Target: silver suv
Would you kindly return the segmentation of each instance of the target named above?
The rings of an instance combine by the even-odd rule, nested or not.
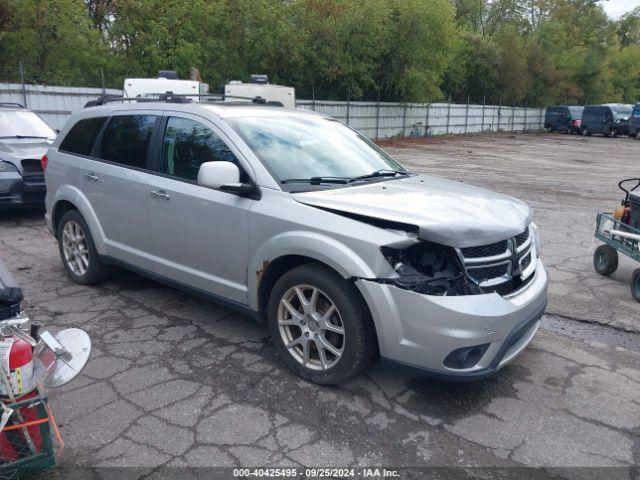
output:
[[[383,361],[452,379],[470,379],[488,376],[515,358],[534,337],[547,302],[547,274],[539,258],[540,241],[528,207],[519,200],[460,183],[411,173],[370,141],[338,121],[311,112],[246,102],[192,103],[156,102],[96,106],[74,113],[46,155],[46,221],[51,232],[57,237],[64,268],[75,283],[92,284],[104,279],[110,265],[118,265],[224,303],[267,322],[278,355],[300,377],[322,384],[336,384],[359,372],[378,354]]]

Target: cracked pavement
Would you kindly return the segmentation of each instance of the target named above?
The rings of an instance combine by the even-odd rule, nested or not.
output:
[[[606,478],[635,478],[640,460],[640,352],[594,338],[577,338],[542,329],[521,357],[490,379],[474,383],[447,383],[384,370],[377,363],[341,387],[322,387],[304,382],[287,370],[274,354],[266,327],[247,317],[123,270],[116,270],[109,281],[97,287],[76,286],[64,275],[55,240],[45,228],[41,212],[0,213],[0,256],[22,285],[29,315],[54,331],[69,327],[82,327],[92,336],[92,358],[80,377],[63,388],[49,391],[52,406],[66,444],[57,473],[62,478],[162,478],[168,467],[309,466],[351,466],[500,468],[542,467],[547,470],[529,471],[521,478],[604,478],[602,470],[577,470],[573,467],[626,467],[607,471]],[[543,258],[551,271],[549,322],[556,316],[607,325],[638,335],[640,306],[631,297],[627,283],[634,264],[626,261],[611,279],[600,278],[591,268],[592,232],[596,211],[611,209],[620,202],[615,180],[636,174],[634,163],[640,144],[630,140],[537,135],[514,138],[503,136],[438,139],[428,143],[395,145],[387,149],[410,168],[487,187],[525,199],[534,209],[543,240]],[[93,467],[138,467],[121,470],[88,470]]]

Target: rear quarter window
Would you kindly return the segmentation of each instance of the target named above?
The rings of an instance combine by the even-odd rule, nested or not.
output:
[[[72,127],[61,143],[59,150],[64,152],[88,156],[90,155],[94,144],[107,117],[95,117],[86,119],[80,120]]]

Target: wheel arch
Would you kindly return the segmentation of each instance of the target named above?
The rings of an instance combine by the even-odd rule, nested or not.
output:
[[[57,191],[54,199],[52,211],[52,227],[56,236],[58,231],[59,221],[66,212],[74,209],[79,211],[89,228],[97,252],[101,255],[106,255],[106,250],[103,230],[93,209],[85,195],[78,189],[69,185],[65,185]]]

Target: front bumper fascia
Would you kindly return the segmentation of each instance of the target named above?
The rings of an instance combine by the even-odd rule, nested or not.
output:
[[[547,272],[538,258],[534,279],[515,295],[503,297],[496,293],[476,295],[443,297],[424,295],[372,280],[358,279],[356,284],[369,306],[376,328],[382,363],[430,376],[451,380],[475,380],[488,377],[517,357],[531,341],[537,330],[547,304]],[[454,369],[444,366],[444,359],[455,349],[490,343],[485,353],[473,367],[465,369]]]
[[[21,208],[40,207],[44,205],[44,200],[46,192],[46,187],[44,179],[25,179],[18,171],[11,171],[0,172],[0,211]]]

